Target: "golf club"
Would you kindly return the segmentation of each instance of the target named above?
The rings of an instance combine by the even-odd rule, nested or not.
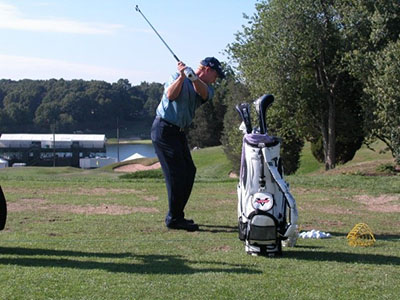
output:
[[[161,36],[148,20],[141,11],[138,6],[137,4],[135,8],[139,13],[140,13],[153,30],[164,44],[171,53],[178,63],[180,61],[179,59],[171,49]]]
[[[172,50],[161,36],[141,11],[138,6],[137,4],[135,8],[137,12],[139,12],[146,21],[157,35],[167,48],[176,60],[178,62],[180,62],[180,60]],[[186,77],[187,77],[192,81],[196,79],[197,79],[197,77],[193,70],[189,67],[187,67],[184,72],[185,72]]]
[[[250,114],[250,107],[248,103],[242,103],[240,104],[235,106],[235,107],[243,121],[246,127],[246,131],[247,133],[251,133],[252,132],[252,128]]]
[[[259,118],[260,134],[264,134],[267,133],[266,116],[266,111],[270,105],[274,102],[274,98],[273,95],[267,94],[265,94],[255,101],[259,106]]]

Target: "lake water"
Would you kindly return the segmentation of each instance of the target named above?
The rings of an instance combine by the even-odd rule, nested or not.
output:
[[[119,160],[122,161],[132,155],[136,153],[137,153],[143,156],[151,158],[156,157],[155,151],[152,144],[133,144],[129,145],[123,144],[119,144]],[[117,144],[113,144],[111,145],[106,145],[106,153],[107,157],[118,158],[118,146]]]

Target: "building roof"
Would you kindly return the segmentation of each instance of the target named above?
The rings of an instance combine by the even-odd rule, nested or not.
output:
[[[53,134],[24,134],[1,134],[0,140],[6,141],[4,140],[11,141],[53,141]],[[77,141],[95,141],[99,142],[103,141],[104,142],[106,138],[104,134],[55,134],[55,141],[68,141],[72,142]]]

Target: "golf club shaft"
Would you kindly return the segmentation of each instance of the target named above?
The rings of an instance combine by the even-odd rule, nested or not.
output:
[[[138,6],[137,4],[135,10],[138,11],[143,17],[153,30],[161,40],[171,53],[178,63],[180,61],[179,59],[174,53],[168,45],[160,35],[157,31],[148,20],[141,11]]]

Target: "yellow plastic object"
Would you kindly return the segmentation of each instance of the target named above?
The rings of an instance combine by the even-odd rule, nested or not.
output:
[[[353,228],[348,234],[347,237],[348,243],[349,245],[354,247],[359,246],[365,247],[372,246],[375,242],[376,241],[374,236],[371,230],[367,224],[363,223],[357,223]]]

